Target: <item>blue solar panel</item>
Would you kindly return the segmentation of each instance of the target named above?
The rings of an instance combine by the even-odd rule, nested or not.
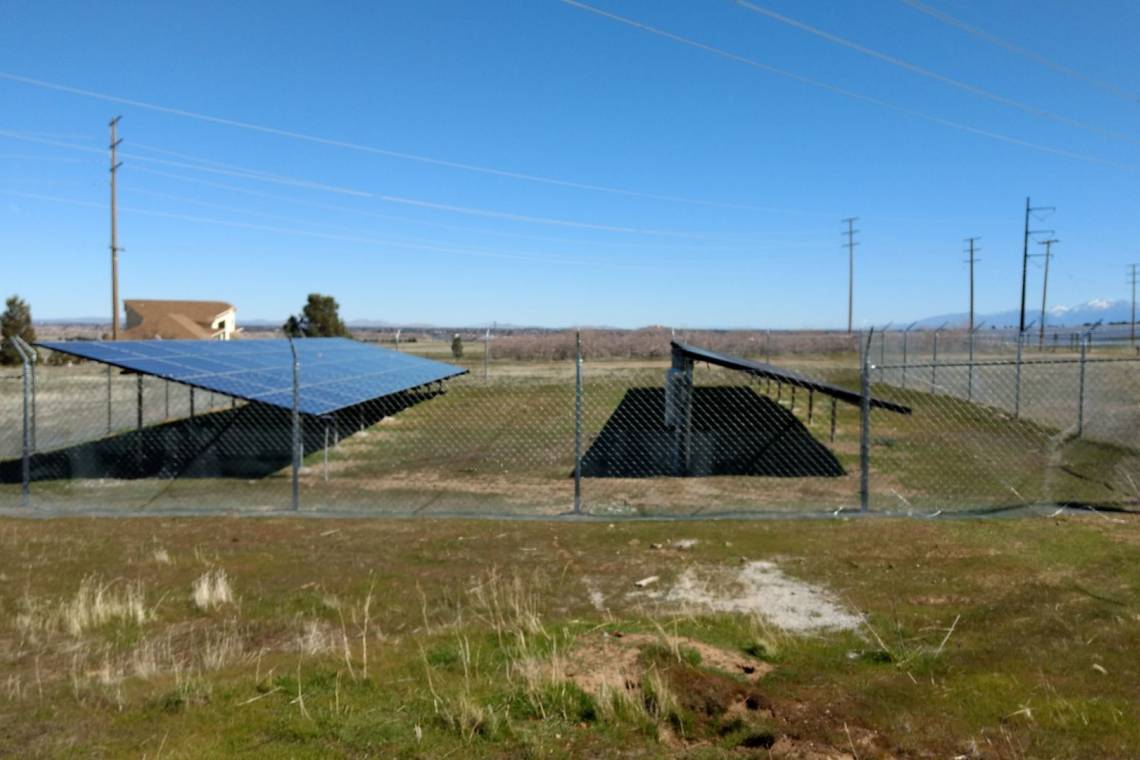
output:
[[[105,342],[84,341],[36,342],[37,346],[242,399],[292,409],[292,356],[286,339],[252,339],[229,341],[152,340]],[[342,338],[305,338],[294,340],[300,367],[299,412],[319,415],[466,373],[461,367]]]

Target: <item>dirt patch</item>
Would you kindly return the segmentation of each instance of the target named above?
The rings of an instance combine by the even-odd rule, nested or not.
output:
[[[753,560],[736,569],[711,566],[690,566],[679,575],[671,588],[663,591],[647,591],[631,592],[631,596],[649,597],[663,604],[688,609],[696,608],[709,611],[746,613],[758,615],[779,628],[796,633],[811,633],[829,630],[854,630],[862,623],[861,617],[843,606],[825,589],[788,577],[775,563]]]

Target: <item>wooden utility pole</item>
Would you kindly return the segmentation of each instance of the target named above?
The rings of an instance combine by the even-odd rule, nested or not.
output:
[[[110,233],[111,269],[112,286],[111,291],[112,304],[111,321],[111,340],[118,340],[119,334],[118,260],[118,254],[120,250],[117,243],[117,223],[116,182],[117,170],[122,164],[117,161],[117,148],[121,141],[117,137],[117,125],[121,118],[117,116],[110,121]]]
[[[1039,244],[1046,247],[1045,253],[1041,254],[1045,260],[1041,310],[1039,330],[1039,350],[1043,350],[1045,334],[1046,320],[1046,306],[1048,277],[1050,261],[1052,256],[1051,249],[1051,245],[1060,241],[1056,239],[1049,239],[1044,241],[1039,241]]]
[[[854,222],[858,220],[857,216],[841,220],[847,224],[847,229],[845,233],[847,237],[847,241],[846,245],[849,255],[849,295],[847,329],[847,333],[851,335],[853,328],[853,253],[854,247],[858,245],[853,238],[854,234],[859,231],[853,228]]]

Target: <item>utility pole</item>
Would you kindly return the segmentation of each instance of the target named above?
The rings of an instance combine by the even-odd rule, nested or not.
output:
[[[1019,327],[1019,336],[1024,334],[1026,327],[1025,320],[1026,302],[1027,272],[1029,256],[1028,242],[1031,235],[1041,233],[1053,234],[1054,230],[1030,230],[1029,225],[1030,215],[1036,211],[1055,211],[1055,207],[1032,207],[1030,199],[1027,195],[1024,223],[1023,248],[1023,259]]]
[[[975,287],[974,268],[975,264],[978,260],[975,255],[976,251],[980,250],[975,244],[981,237],[971,237],[966,239],[968,246],[969,281],[969,329],[972,335],[975,328]]]
[[[1046,247],[1045,254],[1037,254],[1043,256],[1045,260],[1041,310],[1039,330],[1039,351],[1043,351],[1046,323],[1046,306],[1049,266],[1052,255],[1051,250],[1052,244],[1060,242],[1058,239],[1050,239],[1038,242]]]
[[[118,340],[119,334],[118,260],[118,254],[121,249],[117,246],[117,225],[116,182],[117,170],[122,164],[117,161],[117,148],[121,142],[117,137],[117,125],[121,118],[117,116],[109,122],[110,132],[110,239],[112,290],[111,334],[112,340]]]
[[[1138,265],[1134,263],[1130,265],[1130,272],[1129,279],[1132,291],[1131,306],[1130,335],[1130,344],[1135,347],[1136,339],[1136,289],[1138,273],[1137,270]]]
[[[860,230],[854,229],[853,224],[858,220],[857,216],[841,220],[847,224],[847,229],[845,233],[847,237],[847,242],[845,245],[848,250],[849,258],[849,295],[847,329],[847,333],[851,335],[853,327],[853,272],[854,264],[853,253],[854,247],[858,245],[854,240],[853,235]]]
[[[979,236],[965,239],[968,244],[969,284],[969,308],[968,339],[969,358],[968,363],[968,400],[972,401],[975,351],[975,280],[974,276],[975,264],[977,262],[976,251],[981,249],[976,247],[976,241],[980,240]]]

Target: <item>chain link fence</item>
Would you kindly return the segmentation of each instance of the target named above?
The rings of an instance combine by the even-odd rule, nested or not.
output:
[[[688,342],[762,362],[910,408],[909,415],[839,399],[815,390],[732,369],[697,364],[687,395],[685,469],[677,468],[677,409],[667,377],[672,363],[668,330],[631,334],[597,331],[533,335],[471,336],[457,359],[447,338],[404,341],[399,350],[463,365],[470,372],[436,387],[414,389],[317,417],[302,414],[295,434],[291,410],[240,400],[43,351],[27,367],[0,367],[0,508],[85,513],[277,512],[291,510],[370,515],[551,515],[577,511],[601,517],[805,514],[861,510],[921,514],[995,510],[1051,504],[1133,509],[1140,501],[1140,361],[1128,345],[1088,346],[1084,340],[1013,344],[1005,338],[911,331],[852,337],[833,333],[710,332],[683,336]],[[294,447],[301,458],[294,476]]]

